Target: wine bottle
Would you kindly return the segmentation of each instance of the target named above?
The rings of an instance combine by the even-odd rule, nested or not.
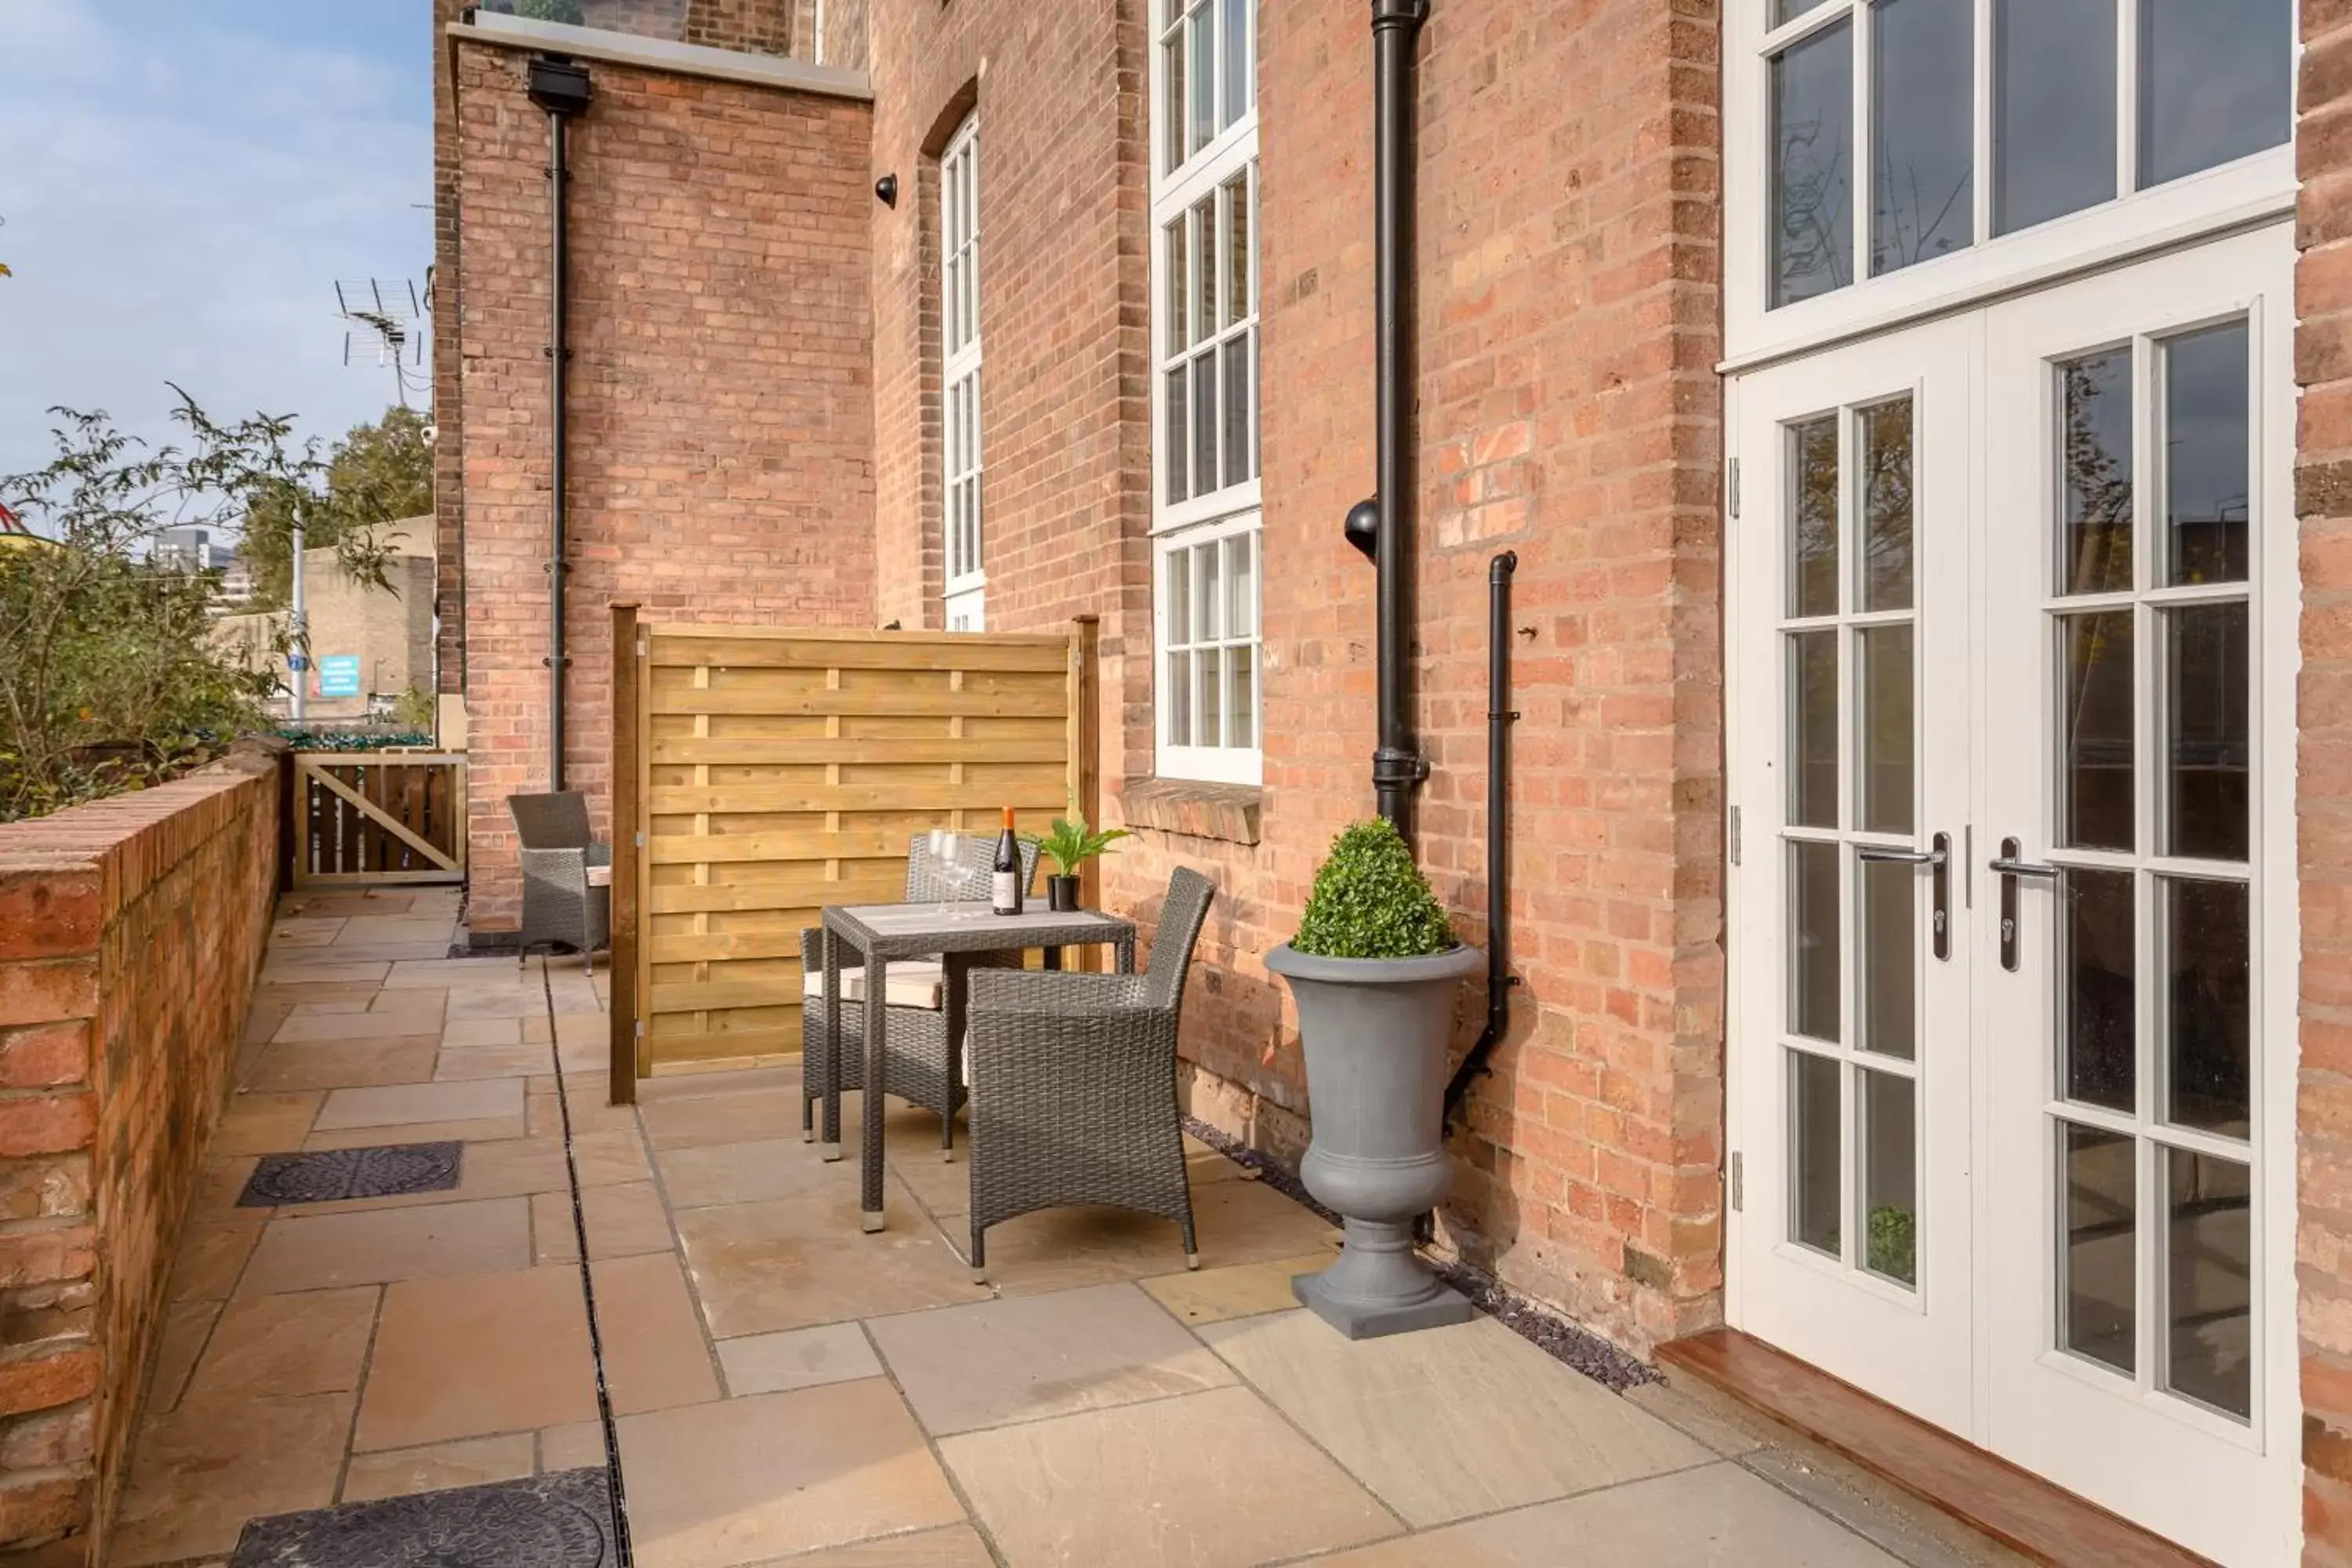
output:
[[[1022,912],[1022,886],[1020,848],[1015,831],[1015,811],[1008,806],[1003,812],[1003,827],[996,847],[993,864],[992,910],[998,915],[1016,915]]]

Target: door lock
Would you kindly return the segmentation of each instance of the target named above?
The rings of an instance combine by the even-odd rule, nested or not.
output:
[[[2028,877],[2053,881],[2059,877],[2061,868],[2053,865],[2022,859],[2021,840],[2013,837],[2001,839],[2000,856],[1990,862],[1990,868],[2000,878],[2000,951],[2002,968],[2014,973],[2020,967],[2018,891],[2021,879]]]
[[[1949,918],[1950,841],[1948,834],[1937,833],[1932,837],[1932,847],[1926,851],[1867,846],[1858,847],[1857,858],[1864,862],[1895,863],[1930,868],[1933,877],[1931,930],[1933,953],[1938,961],[1948,961],[1950,954]]]

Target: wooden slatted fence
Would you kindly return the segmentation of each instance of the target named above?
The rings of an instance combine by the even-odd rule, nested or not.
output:
[[[362,883],[454,883],[465,880],[467,847],[465,754],[455,752],[296,752],[293,757],[292,835],[293,881],[299,887]]]
[[[799,1053],[802,986],[798,936],[826,904],[894,900],[902,895],[908,835],[938,826],[993,835],[1004,805],[1038,828],[1075,799],[1093,813],[1094,624],[1088,618],[1066,636],[830,631],[641,623],[633,605],[614,607],[614,1094],[635,1077],[774,1062]]]

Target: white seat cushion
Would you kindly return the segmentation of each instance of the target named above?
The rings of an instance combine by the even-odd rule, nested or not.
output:
[[[586,867],[586,885],[590,887],[608,887],[612,885],[613,867]]]
[[[943,964],[934,961],[898,961],[888,965],[886,1000],[888,1005],[939,1010],[944,1006],[945,973]],[[845,968],[843,974],[844,1003],[863,1002],[865,995],[865,970]],[[822,969],[813,969],[804,973],[803,994],[808,999],[822,999],[824,976]]]

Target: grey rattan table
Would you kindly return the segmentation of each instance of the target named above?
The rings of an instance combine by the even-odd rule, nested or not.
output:
[[[865,1063],[861,1159],[863,1229],[873,1233],[884,1228],[884,1114],[887,966],[890,962],[941,955],[947,973],[945,1005],[950,1079],[957,1076],[961,1051],[968,969],[981,955],[1023,949],[1111,944],[1121,973],[1132,973],[1136,928],[1131,921],[1090,911],[1029,910],[1015,916],[999,916],[984,904],[962,901],[828,907],[823,911],[824,1003],[829,1037],[840,1040],[842,952],[845,946],[859,956],[866,972],[863,996]],[[838,1158],[839,1084],[837,1073],[827,1090],[824,1124],[828,1158]]]

